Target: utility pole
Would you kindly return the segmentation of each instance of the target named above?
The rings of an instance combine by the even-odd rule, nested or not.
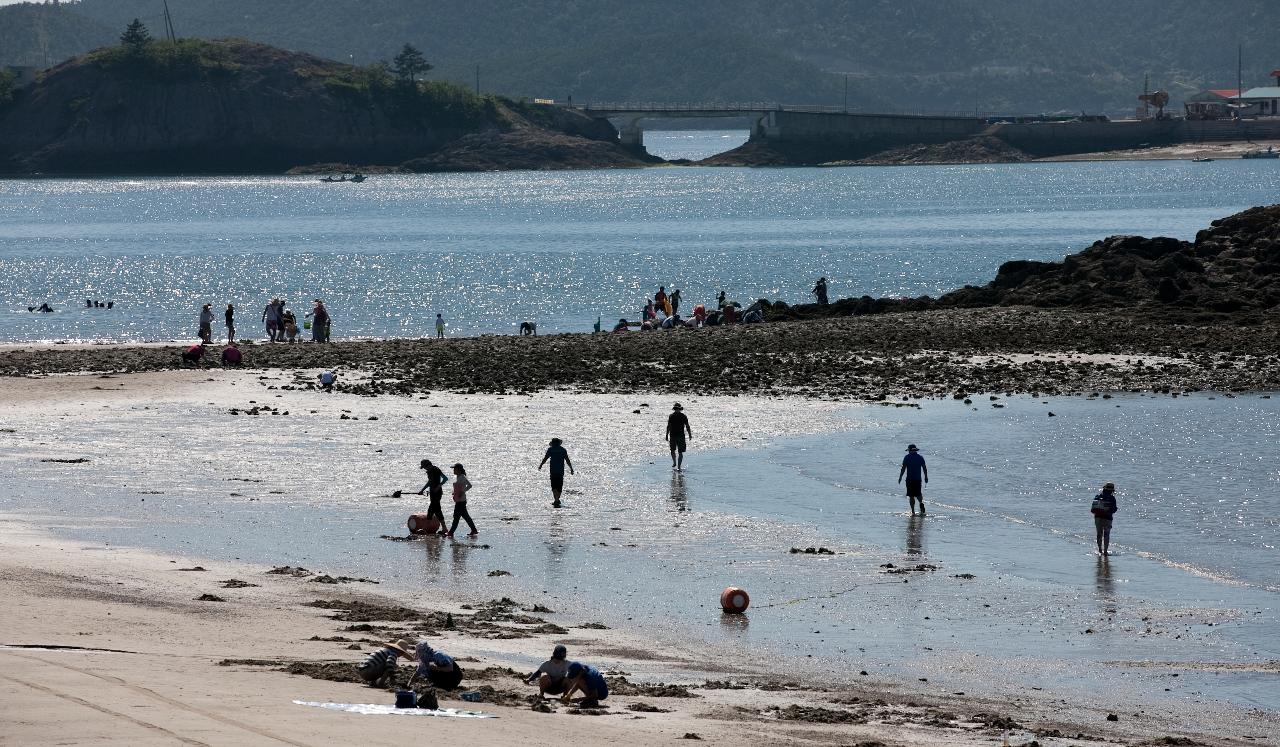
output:
[[[176,44],[176,36],[169,7],[167,0],[163,0],[163,15],[167,39],[172,44]]]

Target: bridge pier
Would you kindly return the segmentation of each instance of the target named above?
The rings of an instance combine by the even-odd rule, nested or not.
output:
[[[640,124],[644,117],[636,117],[625,121],[618,129],[620,144],[628,147],[639,148],[643,148],[643,129]]]

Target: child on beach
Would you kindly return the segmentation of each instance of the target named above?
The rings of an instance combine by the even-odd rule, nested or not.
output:
[[[450,529],[446,536],[453,537],[460,521],[464,519],[471,530],[469,537],[478,535],[478,531],[468,512],[466,495],[472,486],[466,475],[465,467],[460,463],[456,463],[452,468],[455,475],[453,490],[453,498],[454,504],[452,524]]]
[[[414,643],[406,639],[402,639],[396,643],[388,643],[382,648],[370,654],[356,669],[357,673],[368,685],[376,687],[391,687],[396,685],[396,658],[403,657],[411,661],[415,656],[408,651],[415,648]]]
[[[569,703],[575,693],[580,691],[583,697],[579,704],[583,708],[599,707],[599,701],[605,700],[608,696],[608,686],[602,674],[594,667],[577,662],[573,662],[568,667],[566,673],[566,688],[562,698],[563,703]]]
[[[199,365],[206,352],[204,345],[205,344],[203,340],[198,343],[191,346],[181,354],[180,361],[180,365],[190,364],[194,366]]]
[[[415,657],[418,662],[415,677],[422,676],[429,680],[433,686],[447,691],[457,689],[461,683],[464,675],[463,671],[453,658],[442,651],[433,649],[426,641],[420,641],[415,648]]]

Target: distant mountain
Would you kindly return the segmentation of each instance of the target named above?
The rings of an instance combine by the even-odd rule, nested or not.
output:
[[[847,76],[850,107],[883,110],[1042,112],[1066,111],[1131,112],[1148,73],[1153,87],[1167,88],[1175,98],[1208,86],[1235,86],[1237,44],[1244,45],[1247,84],[1266,84],[1268,71],[1280,66],[1280,52],[1273,40],[1275,3],[1270,0],[844,0],[591,0],[168,0],[179,36],[240,37],[358,64],[391,57],[406,41],[420,48],[436,66],[435,77],[474,86],[477,68],[482,89],[512,96],[655,101],[729,100],[841,105]],[[0,63],[42,65],[111,41],[136,16],[161,35],[160,0],[82,0],[55,4],[0,7]]]

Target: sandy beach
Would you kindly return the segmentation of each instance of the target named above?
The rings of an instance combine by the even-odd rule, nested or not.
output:
[[[801,656],[702,641],[702,633],[664,626],[661,645],[640,627],[592,623],[594,605],[607,604],[613,620],[642,619],[645,597],[609,600],[586,588],[545,586],[529,563],[562,563],[554,542],[548,561],[504,545],[547,532],[599,552],[630,552],[636,572],[695,538],[713,548],[715,535],[737,531],[687,515],[687,528],[651,536],[629,528],[652,519],[624,496],[635,444],[651,440],[666,403],[634,395],[546,392],[531,396],[443,394],[379,397],[287,387],[306,371],[280,370],[61,375],[3,379],[0,418],[9,501],[45,507],[6,516],[0,527],[0,574],[5,586],[1,734],[14,744],[402,744],[422,733],[481,744],[586,742],[652,744],[696,737],[715,744],[998,745],[1008,731],[1012,744],[1268,744],[1278,720],[1274,712],[1111,692],[1101,704],[1069,687],[1005,687],[980,668],[942,664],[943,687],[888,674],[858,675],[856,653],[841,672],[806,667]],[[379,640],[424,635],[461,660],[486,700],[476,705],[446,696],[442,707],[473,707],[499,716],[498,720],[421,719],[328,712],[292,701],[390,704],[393,695],[341,679]],[[348,501],[360,496],[386,516],[382,531],[403,537],[403,517],[421,503],[417,496],[390,499],[391,486],[410,487],[420,451],[463,454],[479,484],[504,483],[483,493],[480,538],[448,548],[426,541],[387,543],[359,525]],[[825,434],[848,426],[838,403],[807,397],[703,396],[685,399],[700,432],[712,412],[719,431],[740,434],[743,454],[781,437]],[[531,671],[556,642],[618,680],[602,714],[534,711],[514,672]],[[548,433],[567,433],[581,475],[567,499],[583,507],[561,519],[546,516],[544,473],[511,465],[512,454],[538,453]],[[411,547],[453,558],[449,577],[402,575],[395,568],[416,569]],[[386,575],[332,584],[315,579],[360,576],[363,565],[340,548],[391,557]],[[760,589],[756,624],[769,626],[776,592]],[[934,605],[953,606],[954,587],[939,581]],[[190,548],[178,554],[131,546],[136,532],[150,545]],[[305,565],[310,576],[270,575],[272,567]],[[879,559],[852,553],[847,561],[876,571]],[[296,527],[281,533],[271,516],[296,516]],[[312,452],[270,450],[283,437]],[[705,587],[722,587],[723,569],[710,569]],[[243,544],[199,539],[244,534]],[[317,355],[309,348],[281,349],[280,355]],[[1139,672],[1152,663],[1140,658],[1123,668]]]

